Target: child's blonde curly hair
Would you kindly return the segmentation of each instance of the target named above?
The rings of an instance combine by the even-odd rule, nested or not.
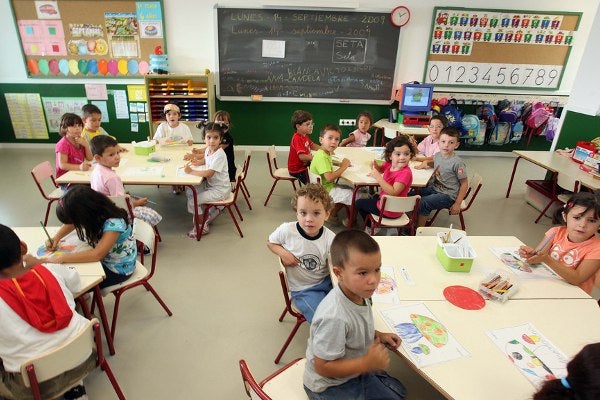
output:
[[[291,201],[292,208],[297,212],[297,205],[299,197],[305,197],[315,202],[319,202],[324,206],[325,211],[330,212],[333,208],[334,204],[332,198],[322,185],[317,183],[310,183],[299,188],[295,193]]]

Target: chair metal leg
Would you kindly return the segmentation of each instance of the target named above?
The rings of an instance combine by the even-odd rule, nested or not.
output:
[[[226,207],[237,229],[240,236],[243,238],[243,234],[240,228],[236,218],[232,211],[230,206],[228,206]],[[239,213],[239,210],[238,211]]]
[[[278,320],[280,321],[278,322],[282,322],[282,321],[285,316],[287,312],[287,307],[285,308],[284,309]]]
[[[115,295],[115,300],[113,312],[113,316],[111,326],[111,336],[113,341],[114,341],[116,328],[116,324],[118,315],[121,293],[120,291],[116,291],[112,293]]]
[[[280,351],[274,361],[277,365],[278,364],[288,346],[295,335],[300,326],[306,320],[302,319],[297,319],[294,327]]]
[[[537,218],[536,217],[535,223],[537,224],[542,217],[543,216],[544,216],[546,212],[554,202],[554,200],[551,200],[541,212]]]
[[[433,224],[433,222],[439,213],[440,211],[440,209],[437,209],[432,218],[430,218],[428,223],[427,225],[429,226]]]
[[[464,222],[464,217],[462,212],[459,212],[459,217],[461,224],[461,229],[464,231],[466,231],[465,226],[466,228],[465,220]]]
[[[172,317],[173,314],[166,304],[158,294],[153,287],[147,280],[143,284],[144,287],[153,294],[156,299],[160,304],[168,315]]]
[[[274,180],[273,184],[269,193],[265,201],[264,206],[267,206],[267,204],[273,192],[278,181],[279,180]],[[295,189],[295,184],[294,186],[294,191]],[[293,182],[292,183],[293,185]]]

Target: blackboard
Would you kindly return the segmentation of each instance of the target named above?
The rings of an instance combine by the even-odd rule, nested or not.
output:
[[[390,23],[388,13],[337,11],[317,11],[301,10],[217,8],[219,61],[218,94],[220,99],[244,100],[286,100],[311,99],[317,101],[342,101],[368,103],[391,103],[394,76],[397,60],[399,29]]]

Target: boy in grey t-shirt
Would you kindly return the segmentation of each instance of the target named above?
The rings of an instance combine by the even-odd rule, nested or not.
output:
[[[419,205],[417,227],[424,226],[428,217],[432,211],[445,208],[449,209],[450,214],[458,214],[463,200],[468,189],[468,184],[466,166],[463,160],[454,153],[455,149],[460,145],[460,134],[459,130],[453,127],[446,127],[441,132],[439,142],[440,151],[434,155],[433,161],[433,165],[435,169],[433,183],[420,190],[421,200]]]
[[[377,242],[365,232],[356,230],[348,230],[337,234],[331,246],[331,258],[333,269],[339,283],[323,300],[319,305],[312,321],[306,356],[307,361],[303,380],[306,393],[311,400],[336,399],[403,399],[407,391],[400,381],[390,376],[382,370],[389,366],[389,356],[386,347],[394,351],[400,344],[401,340],[395,333],[375,332],[370,297],[377,288],[381,275],[381,254]]]

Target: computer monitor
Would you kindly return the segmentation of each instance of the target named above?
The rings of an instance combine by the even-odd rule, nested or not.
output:
[[[409,114],[413,114],[426,113],[430,111],[433,97],[433,84],[406,83],[402,85],[402,97],[399,108],[402,113]]]

